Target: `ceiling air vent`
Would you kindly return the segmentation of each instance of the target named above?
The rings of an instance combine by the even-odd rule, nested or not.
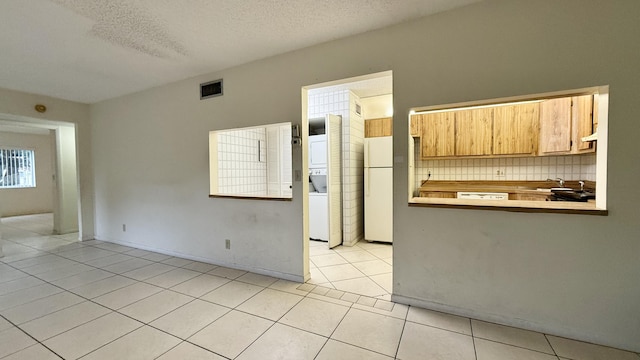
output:
[[[200,100],[209,98],[223,95],[223,82],[222,78],[217,80],[200,84]]]

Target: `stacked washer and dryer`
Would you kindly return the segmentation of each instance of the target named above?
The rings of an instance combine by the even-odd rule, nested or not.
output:
[[[328,207],[327,188],[327,146],[326,135],[311,135],[308,142],[309,146],[309,237],[314,240],[328,241],[329,237],[328,215],[329,211]]]

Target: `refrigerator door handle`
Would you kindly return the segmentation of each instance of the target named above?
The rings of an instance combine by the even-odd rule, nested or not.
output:
[[[365,177],[366,177],[365,186],[365,196],[369,197],[370,181],[370,169],[371,168],[367,167]]]
[[[364,166],[367,167],[369,166],[369,160],[370,146],[370,142],[368,141],[366,142],[367,148],[366,146],[365,153]]]

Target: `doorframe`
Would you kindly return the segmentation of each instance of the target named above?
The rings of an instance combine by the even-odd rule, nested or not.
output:
[[[52,212],[54,217],[54,225],[57,217],[61,216],[58,204],[62,201],[60,192],[56,190],[58,181],[57,176],[57,165],[58,161],[59,145],[54,134],[62,127],[72,127],[73,133],[75,150],[75,176],[76,184],[75,189],[77,201],[76,205],[78,217],[77,218],[77,232],[79,233],[78,240],[83,241],[82,216],[82,201],[80,187],[80,175],[78,159],[78,133],[77,124],[72,122],[33,118],[2,113],[0,113],[0,125],[18,126],[30,128],[40,128],[50,130],[50,134],[52,142],[52,163],[55,168],[54,173],[56,177],[53,186]]]
[[[309,169],[308,156],[309,127],[308,98],[308,90],[328,87],[389,76],[393,76],[393,70],[388,70],[379,72],[345,78],[303,86],[301,88],[301,124],[302,128],[301,135],[302,159],[302,177],[308,176]],[[311,278],[309,260],[310,260],[309,247],[309,185],[304,181],[302,181],[303,223],[303,275],[304,282],[306,282]]]

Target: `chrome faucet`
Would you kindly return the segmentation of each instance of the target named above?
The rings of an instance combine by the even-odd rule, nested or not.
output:
[[[560,178],[552,179],[549,178],[545,181],[556,181],[558,183],[559,187],[564,187],[564,179]]]

